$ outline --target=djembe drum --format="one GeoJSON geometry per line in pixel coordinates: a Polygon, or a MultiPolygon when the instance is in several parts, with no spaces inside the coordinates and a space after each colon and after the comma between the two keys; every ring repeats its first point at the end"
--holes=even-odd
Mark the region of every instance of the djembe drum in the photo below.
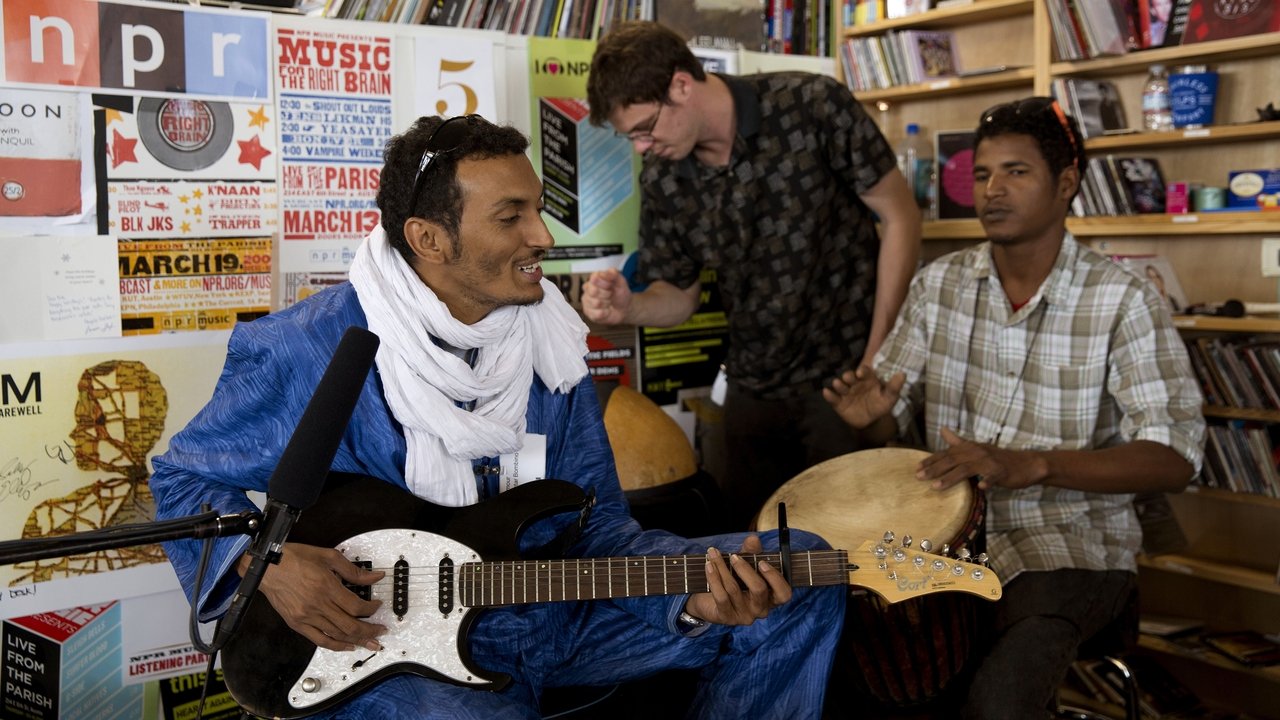
{"type": "Polygon", "coordinates": [[[680,425],[652,400],[629,387],[615,383],[598,382],[595,387],[603,409],[603,417],[621,485],[628,499],[632,514],[646,529],[658,528],[686,536],[701,536],[721,531],[721,499],[713,479],[698,468],[694,450],[680,425]]]}
{"type": "MultiPolygon", "coordinates": [[[[984,496],[964,482],[940,492],[915,477],[916,466],[929,453],[905,448],[881,448],[852,453],[815,465],[787,482],[770,497],[756,521],[761,530],[776,529],[777,504],[785,501],[789,526],[819,534],[837,549],[853,550],[869,540],[881,540],[889,530],[900,543],[909,535],[917,547],[927,538],[936,554],[948,546],[953,554],[964,548],[975,554],[980,548],[985,506],[984,496]]],[[[937,699],[968,662],[978,632],[980,600],[965,593],[938,593],[888,604],[870,592],[853,589],[848,602],[842,642],[853,667],[836,669],[833,673],[850,672],[848,680],[884,707],[918,707],[937,699]]],[[[851,556],[849,561],[865,566],[851,577],[856,584],[858,572],[874,572],[867,558],[851,556]]]]}

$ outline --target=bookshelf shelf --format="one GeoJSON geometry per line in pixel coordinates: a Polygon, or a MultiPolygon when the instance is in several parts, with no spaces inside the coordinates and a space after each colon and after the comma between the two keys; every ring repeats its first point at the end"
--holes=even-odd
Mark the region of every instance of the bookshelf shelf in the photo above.
{"type": "Polygon", "coordinates": [[[1211,63],[1226,60],[1274,55],[1280,44],[1280,32],[1272,32],[1241,37],[1132,52],[1124,55],[1098,58],[1083,61],[1051,63],[1049,70],[1053,76],[1082,76],[1111,74],[1123,71],[1144,70],[1153,63],[1168,64],[1193,60],[1198,63],[1211,63]]]}
{"type": "Polygon", "coordinates": [[[890,19],[863,26],[848,27],[845,31],[845,37],[857,37],[871,35],[897,29],[945,27],[977,23],[1008,17],[1032,14],[1034,4],[1033,0],[978,0],[972,4],[932,10],[900,18],[890,19]]]}
{"type": "Polygon", "coordinates": [[[1277,584],[1275,573],[1239,566],[1225,564],[1201,558],[1177,554],[1165,554],[1157,556],[1139,556],[1138,563],[1140,567],[1174,573],[1280,596],[1280,584],[1277,584]]]}
{"type": "Polygon", "coordinates": [[[1202,413],[1207,417],[1228,419],[1247,420],[1270,423],[1280,423],[1280,411],[1250,408],[1244,408],[1220,406],[1205,406],[1202,413]]]}
{"type": "MultiPolygon", "coordinates": [[[[1078,238],[1099,237],[1171,236],[1233,235],[1243,233],[1280,232],[1280,213],[1254,212],[1220,212],[1180,215],[1153,214],[1149,215],[1068,217],[1067,228],[1078,238]]],[[[1280,332],[1280,319],[1256,318],[1235,319],[1229,318],[1190,317],[1174,319],[1179,328],[1213,329],[1236,332],[1280,332]],[[1212,328],[1204,324],[1242,319],[1242,323],[1212,328]]],[[[978,219],[950,219],[925,222],[922,236],[926,240],[960,240],[985,239],[985,234],[978,219]]]]}
{"type": "Polygon", "coordinates": [[[934,99],[942,96],[1020,86],[1030,86],[1034,77],[1033,68],[1018,68],[1011,70],[966,78],[958,77],[940,78],[927,83],[897,86],[885,89],[857,91],[857,99],[864,103],[893,100],[900,101],[919,99],[934,99]]]}
{"type": "Polygon", "coordinates": [[[1268,317],[1248,317],[1238,318],[1186,315],[1173,317],[1174,326],[1182,330],[1188,330],[1212,332],[1247,333],[1280,333],[1280,319],[1268,317]]]}
{"type": "Polygon", "coordinates": [[[1096,216],[1068,218],[1068,229],[1078,237],[1145,236],[1177,236],[1232,235],[1248,233],[1280,232],[1280,212],[1243,211],[1236,212],[1193,213],[1177,215],[1158,214],[1123,216],[1096,216]]]}
{"type": "Polygon", "coordinates": [[[977,239],[985,239],[985,233],[978,219],[951,219],[943,220],[926,221],[923,225],[923,240],[977,239]]]}
{"type": "Polygon", "coordinates": [[[1280,511],[1280,498],[1274,498],[1255,494],[1243,493],[1198,485],[1191,485],[1185,490],[1186,494],[1198,495],[1216,502],[1237,503],[1252,506],[1260,506],[1265,509],[1280,511]]]}
{"type": "Polygon", "coordinates": [[[1230,671],[1249,674],[1274,683],[1280,683],[1280,667],[1264,667],[1252,668],[1234,661],[1208,648],[1189,648],[1175,642],[1150,635],[1144,634],[1139,636],[1139,647],[1146,651],[1159,655],[1164,655],[1204,663],[1208,665],[1230,671]]]}
{"type": "Polygon", "coordinates": [[[1189,144],[1208,145],[1256,140],[1280,137],[1280,121],[1270,121],[1244,124],[1213,126],[1204,128],[1180,130],[1171,132],[1148,132],[1100,137],[1087,140],[1084,146],[1091,152],[1154,147],[1177,146],[1185,146],[1189,144]]]}

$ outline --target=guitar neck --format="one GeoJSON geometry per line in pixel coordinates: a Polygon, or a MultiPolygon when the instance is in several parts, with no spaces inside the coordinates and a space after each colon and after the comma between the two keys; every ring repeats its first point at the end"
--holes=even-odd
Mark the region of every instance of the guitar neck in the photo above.
{"type": "MultiPolygon", "coordinates": [[[[527,560],[467,563],[461,566],[458,581],[459,598],[464,606],[483,607],[554,601],[569,601],[709,592],[705,554],[672,556],[587,558],[558,560],[527,560]]],[[[845,550],[795,552],[791,553],[792,585],[798,587],[847,584],[850,567],[845,550]]],[[[753,565],[763,560],[778,568],[782,566],[777,552],[740,556],[753,565]]]]}

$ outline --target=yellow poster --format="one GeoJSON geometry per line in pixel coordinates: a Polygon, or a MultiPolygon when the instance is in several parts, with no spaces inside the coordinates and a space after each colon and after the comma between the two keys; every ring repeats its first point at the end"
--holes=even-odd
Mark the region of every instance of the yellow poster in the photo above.
{"type": "MultiPolygon", "coordinates": [[[[544,181],[547,223],[557,242],[547,260],[573,261],[621,254],[635,250],[639,217],[639,194],[635,180],[639,161],[628,141],[615,135],[611,126],[594,127],[588,120],[589,110],[586,100],[586,83],[596,42],[585,40],[564,40],[534,37],[529,39],[532,161],[544,181]]],[[[567,265],[553,266],[548,272],[565,272],[567,265]]]]}
{"type": "MultiPolygon", "coordinates": [[[[225,357],[226,331],[120,339],[0,346],[0,526],[3,540],[30,540],[152,521],[156,506],[149,487],[150,459],[166,450],[169,438],[189,421],[210,397],[225,357]]],[[[110,572],[167,562],[159,546],[150,545],[0,565],[0,612],[5,616],[67,606],[53,586],[98,575],[107,584],[110,572]]],[[[101,592],[114,599],[158,591],[133,583],[101,592]]],[[[158,575],[167,581],[160,590],[172,588],[172,570],[158,575]]]]}

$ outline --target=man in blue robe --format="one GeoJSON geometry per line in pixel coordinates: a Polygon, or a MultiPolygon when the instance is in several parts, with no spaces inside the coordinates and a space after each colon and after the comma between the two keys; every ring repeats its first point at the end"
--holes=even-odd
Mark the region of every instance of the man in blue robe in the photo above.
{"type": "MultiPolygon", "coordinates": [[[[543,687],[614,684],[675,668],[701,668],[701,683],[689,716],[704,718],[817,718],[843,615],[842,587],[790,588],[775,565],[741,558],[761,550],[760,539],[742,534],[692,540],[639,527],[629,516],[584,357],[586,327],[542,273],[540,263],[554,242],[542,219],[542,185],[524,153],[528,142],[521,133],[471,116],[450,119],[424,118],[387,145],[378,199],[383,219],[360,248],[351,268],[351,280],[275,314],[237,327],[230,341],[226,365],[210,402],[155,461],[152,482],[160,519],[196,514],[204,502],[226,514],[254,508],[246,492],[263,490],[345,329],[366,326],[381,338],[374,372],[369,372],[331,470],[375,477],[440,506],[469,507],[530,478],[563,478],[596,497],[588,521],[566,554],[575,557],[705,554],[708,592],[590,601],[519,604],[488,610],[471,627],[468,651],[473,665],[513,678],[502,691],[480,690],[408,674],[394,675],[323,713],[334,718],[536,718],[543,687]]],[[[269,566],[259,590],[286,624],[320,649],[377,653],[394,629],[370,621],[381,602],[362,599],[343,585],[373,585],[383,573],[359,568],[334,548],[286,543],[279,564],[269,566]]],[[[224,614],[249,562],[246,538],[218,539],[200,596],[190,598],[204,621],[224,614]]],[[[201,543],[191,540],[166,543],[166,551],[190,597],[195,583],[201,543]]],[[[525,552],[547,545],[579,516],[563,512],[533,524],[520,540],[525,552]]],[[[793,549],[826,548],[816,536],[793,532],[793,549]]],[[[764,541],[776,549],[776,534],[768,533],[764,541]]]]}

